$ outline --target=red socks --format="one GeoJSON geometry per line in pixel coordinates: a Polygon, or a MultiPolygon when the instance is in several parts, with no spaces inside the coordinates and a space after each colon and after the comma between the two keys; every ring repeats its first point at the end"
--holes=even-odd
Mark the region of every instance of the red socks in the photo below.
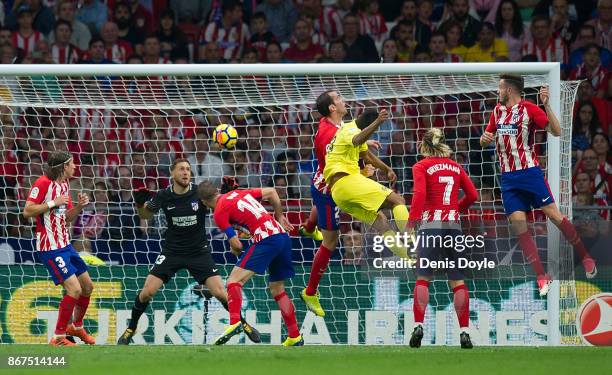
{"type": "Polygon", "coordinates": [[[78,300],[68,295],[65,295],[61,301],[59,307],[59,311],[58,318],[55,330],[55,335],[65,335],[67,327],[72,316],[74,308],[78,300]]]}
{"type": "Polygon", "coordinates": [[[460,328],[464,329],[469,327],[469,293],[466,284],[453,288],[454,298],[454,304],[455,310],[457,315],[460,328]]]}
{"type": "Polygon", "coordinates": [[[588,252],[582,241],[577,233],[574,224],[570,223],[568,219],[564,217],[563,221],[558,226],[560,230],[568,241],[573,246],[574,250],[580,257],[582,259],[589,256],[588,252]]]}
{"type": "Polygon", "coordinates": [[[308,218],[305,224],[304,223],[304,227],[307,232],[313,232],[317,224],[317,211],[316,206],[313,206],[311,210],[308,218]]]}
{"type": "Polygon", "coordinates": [[[306,294],[311,296],[316,294],[316,293],[320,280],[325,272],[329,263],[332,253],[332,251],[321,245],[314,257],[311,271],[307,287],[306,288],[306,294]]]}
{"type": "Polygon", "coordinates": [[[291,300],[287,295],[284,290],[282,293],[274,297],[274,298],[278,305],[282,316],[286,326],[287,326],[289,337],[294,338],[300,335],[296,319],[294,306],[291,300]]]}
{"type": "Polygon", "coordinates": [[[414,315],[414,320],[415,324],[422,324],[424,321],[425,312],[429,301],[429,286],[430,282],[425,280],[417,280],[414,291],[413,311],[414,315]]]}
{"type": "Polygon", "coordinates": [[[241,321],[241,316],[242,294],[242,285],[239,283],[230,283],[227,285],[228,299],[228,304],[230,315],[230,324],[232,325],[241,321]]]}
{"type": "Polygon", "coordinates": [[[541,276],[545,274],[545,272],[540,260],[536,244],[528,230],[518,236],[519,244],[527,261],[531,264],[537,276],[541,276]]]}
{"type": "Polygon", "coordinates": [[[83,327],[83,319],[85,315],[90,301],[90,297],[80,296],[76,303],[74,310],[73,317],[73,323],[75,327],[83,327]]]}

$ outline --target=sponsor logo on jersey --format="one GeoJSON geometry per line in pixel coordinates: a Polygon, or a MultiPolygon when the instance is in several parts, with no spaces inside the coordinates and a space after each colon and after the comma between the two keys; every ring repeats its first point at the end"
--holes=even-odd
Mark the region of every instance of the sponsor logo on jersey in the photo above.
{"type": "Polygon", "coordinates": [[[516,124],[499,124],[498,127],[498,134],[505,135],[509,135],[514,136],[518,135],[518,125],[516,124]]]}
{"type": "Polygon", "coordinates": [[[612,346],[612,293],[602,293],[590,297],[584,301],[577,313],[576,322],[577,332],[585,343],[596,346],[612,346]]]}

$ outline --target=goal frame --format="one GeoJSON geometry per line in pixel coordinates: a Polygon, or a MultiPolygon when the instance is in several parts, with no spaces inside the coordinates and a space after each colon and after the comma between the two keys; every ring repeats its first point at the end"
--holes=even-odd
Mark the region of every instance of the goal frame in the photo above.
{"type": "MultiPolygon", "coordinates": [[[[301,75],[344,75],[348,76],[365,75],[379,76],[386,75],[428,74],[432,75],[439,74],[449,75],[456,74],[495,74],[506,73],[547,75],[550,93],[550,103],[553,111],[560,119],[561,103],[560,63],[426,63],[422,64],[408,63],[386,64],[375,63],[361,64],[237,64],[172,64],[166,65],[144,64],[127,64],[123,65],[103,64],[81,65],[56,65],[50,64],[28,65],[14,65],[0,64],[0,76],[56,76],[63,77],[86,76],[235,76],[271,75],[278,76],[301,75]]],[[[547,339],[549,345],[560,345],[559,313],[560,285],[559,280],[554,280],[547,297],[548,331],[547,339]]],[[[558,197],[560,190],[560,138],[548,134],[547,143],[548,180],[553,196],[558,197]]],[[[557,227],[548,220],[548,259],[559,260],[560,237],[557,227]]],[[[558,261],[549,261],[549,272],[554,275],[558,275],[558,261]]]]}

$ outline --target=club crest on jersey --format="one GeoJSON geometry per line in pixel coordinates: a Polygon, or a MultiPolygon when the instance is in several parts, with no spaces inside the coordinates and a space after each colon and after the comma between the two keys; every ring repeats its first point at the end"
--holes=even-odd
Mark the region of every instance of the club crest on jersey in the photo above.
{"type": "Polygon", "coordinates": [[[199,207],[199,203],[196,199],[196,201],[192,201],[191,203],[193,211],[197,211],[199,207]]]}
{"type": "Polygon", "coordinates": [[[505,135],[511,135],[515,136],[518,135],[518,125],[516,124],[498,124],[498,128],[497,130],[498,134],[505,135]]]}

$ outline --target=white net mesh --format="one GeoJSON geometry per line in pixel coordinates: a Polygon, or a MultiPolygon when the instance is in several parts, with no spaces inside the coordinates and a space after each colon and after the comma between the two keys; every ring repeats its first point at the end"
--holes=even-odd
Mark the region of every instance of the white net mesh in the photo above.
{"type": "MultiPolygon", "coordinates": [[[[487,232],[491,253],[487,255],[501,265],[496,276],[470,281],[473,339],[478,344],[539,343],[546,339],[547,330],[539,321],[546,318],[546,300],[536,298],[533,274],[512,239],[500,204],[499,169],[492,149],[482,150],[477,142],[497,101],[497,75],[409,75],[349,76],[306,75],[302,76],[108,77],[5,76],[0,78],[0,98],[4,163],[2,222],[2,235],[8,247],[0,286],[7,319],[3,321],[2,342],[47,342],[62,292],[51,284],[45,268],[36,264],[33,225],[19,214],[32,184],[42,173],[47,154],[54,150],[70,150],[79,164],[77,177],[71,181],[71,193],[87,192],[93,200],[70,230],[77,250],[98,256],[107,264],[89,269],[96,287],[85,323],[101,343],[113,343],[125,327],[133,301],[161,247],[165,224],[163,214],[145,222],[135,215],[131,190],[144,185],[154,190],[165,188],[169,182],[169,165],[176,156],[190,159],[196,183],[208,178],[219,184],[223,175],[235,176],[242,187],[275,186],[279,191],[290,220],[296,227],[305,222],[311,209],[310,178],[315,168],[313,142],[318,116],[312,110],[314,99],[327,88],[338,89],[350,106],[350,119],[368,107],[387,108],[393,116],[375,135],[382,145],[379,156],[398,173],[397,191],[409,200],[412,187],[411,166],[417,161],[416,144],[423,131],[432,126],[443,128],[457,158],[477,185],[481,199],[472,207],[470,218],[479,219],[478,230],[487,232]],[[235,151],[222,151],[208,141],[215,126],[221,123],[233,124],[239,132],[239,145],[235,151]]],[[[293,297],[306,340],[312,343],[405,343],[412,328],[412,272],[388,273],[372,270],[371,230],[347,216],[342,216],[341,245],[319,287],[327,317],[323,320],[308,314],[298,296],[308,279],[312,257],[319,244],[292,233],[296,276],[289,283],[288,294],[293,297]]],[[[160,343],[206,343],[220,333],[228,315],[216,300],[205,300],[191,293],[194,283],[183,270],[154,297],[135,342],[160,343]]],[[[426,320],[425,343],[455,343],[456,320],[448,287],[443,279],[433,282],[426,320]]],[[[245,287],[244,305],[248,317],[265,335],[264,342],[281,342],[281,317],[265,288],[265,278],[257,277],[245,287]]],[[[562,85],[562,123],[564,130],[561,152],[562,171],[569,167],[569,133],[575,84],[562,85]]],[[[223,235],[210,223],[205,230],[210,231],[214,257],[226,276],[235,260],[224,248],[223,235]]],[[[547,82],[545,74],[526,76],[526,98],[537,101],[537,88],[547,82]]],[[[570,208],[569,174],[562,172],[561,195],[556,199],[564,211],[570,208]]],[[[545,165],[546,143],[545,133],[536,134],[537,151],[545,165]]],[[[575,299],[568,281],[561,306],[572,309],[575,299]]],[[[533,218],[538,238],[547,238],[541,216],[533,218]]],[[[567,322],[561,321],[564,336],[573,334],[567,322]]],[[[563,249],[566,262],[572,259],[568,249],[563,249]]]]}

